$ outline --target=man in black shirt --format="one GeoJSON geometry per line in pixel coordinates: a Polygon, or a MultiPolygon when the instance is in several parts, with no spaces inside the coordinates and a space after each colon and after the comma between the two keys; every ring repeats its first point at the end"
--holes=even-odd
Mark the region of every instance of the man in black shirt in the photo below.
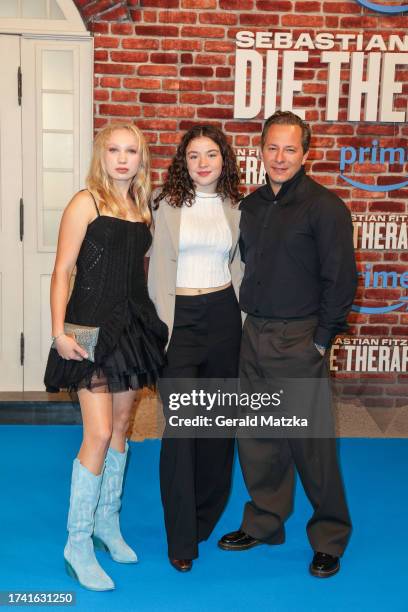
{"type": "MultiPolygon", "coordinates": [[[[245,198],[241,206],[241,253],[246,267],[240,293],[240,308],[248,314],[244,327],[241,353],[240,374],[241,382],[246,389],[259,390],[259,381],[291,377],[299,382],[305,379],[328,385],[328,355],[331,342],[336,334],[346,329],[345,322],[355,294],[357,277],[353,246],[351,216],[346,206],[336,195],[307,176],[303,166],[307,158],[311,134],[309,126],[293,113],[277,111],[265,123],[261,139],[262,155],[268,182],[245,198]]],[[[303,438],[241,437],[238,441],[239,455],[244,478],[252,500],[246,504],[240,529],[222,537],[218,545],[225,550],[244,550],[263,543],[276,544],[284,542],[284,522],[291,512],[293,499],[294,471],[295,466],[314,511],[307,525],[307,532],[314,554],[309,570],[315,577],[330,577],[340,569],[339,557],[343,554],[351,532],[351,524],[338,463],[334,436],[312,437],[303,438]]],[[[321,401],[317,409],[327,415],[332,414],[328,393],[322,410],[321,401]]]]}

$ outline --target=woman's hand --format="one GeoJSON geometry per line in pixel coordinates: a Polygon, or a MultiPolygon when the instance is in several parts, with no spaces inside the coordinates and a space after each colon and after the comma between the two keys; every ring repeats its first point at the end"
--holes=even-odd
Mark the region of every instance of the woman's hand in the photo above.
{"type": "Polygon", "coordinates": [[[58,353],[63,359],[68,360],[72,359],[74,360],[81,361],[89,357],[87,353],[72,337],[64,334],[58,337],[54,342],[54,345],[58,353]]]}

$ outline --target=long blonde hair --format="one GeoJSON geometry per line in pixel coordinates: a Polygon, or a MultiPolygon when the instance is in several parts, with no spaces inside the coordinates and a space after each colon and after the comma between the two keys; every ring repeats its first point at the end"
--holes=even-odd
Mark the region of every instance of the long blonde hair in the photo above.
{"type": "Polygon", "coordinates": [[[101,129],[95,138],[90,169],[86,181],[87,188],[95,197],[101,211],[106,210],[114,216],[124,218],[124,210],[119,204],[121,197],[114,185],[113,181],[106,171],[103,160],[103,154],[108,140],[114,131],[124,129],[128,130],[135,136],[140,154],[140,166],[129,187],[129,194],[135,203],[139,213],[146,224],[150,226],[152,218],[149,204],[151,192],[150,167],[150,155],[146,141],[141,131],[132,123],[113,122],[101,129]]]}

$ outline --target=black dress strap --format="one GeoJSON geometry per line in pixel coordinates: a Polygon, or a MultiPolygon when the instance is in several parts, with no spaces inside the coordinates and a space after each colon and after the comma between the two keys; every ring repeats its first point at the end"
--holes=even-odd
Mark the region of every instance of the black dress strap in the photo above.
{"type": "Polygon", "coordinates": [[[95,198],[91,192],[87,189],[82,190],[84,191],[88,191],[88,192],[91,196],[94,202],[98,217],[100,216],[100,214],[98,206],[95,198]]]}

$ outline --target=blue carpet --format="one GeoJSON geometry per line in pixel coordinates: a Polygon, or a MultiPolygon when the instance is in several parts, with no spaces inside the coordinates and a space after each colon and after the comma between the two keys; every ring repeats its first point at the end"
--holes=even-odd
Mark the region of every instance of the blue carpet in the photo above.
{"type": "Polygon", "coordinates": [[[342,562],[341,572],[327,581],[309,577],[307,569],[311,554],[304,527],[311,509],[301,487],[297,487],[295,512],[287,523],[287,542],[282,546],[263,546],[241,553],[222,552],[215,545],[222,533],[239,527],[243,504],[247,497],[237,461],[232,495],[227,508],[212,537],[200,546],[200,555],[191,573],[183,575],[174,571],[167,562],[158,479],[159,441],[130,444],[132,454],[127,477],[122,516],[123,533],[137,551],[140,561],[136,566],[115,564],[105,553],[98,553],[99,559],[116,584],[116,590],[108,593],[95,593],[84,590],[64,573],[62,553],[66,537],[65,529],[72,459],[76,454],[81,438],[81,428],[77,426],[1,426],[0,431],[0,489],[3,495],[0,510],[0,590],[76,591],[77,600],[76,611],[168,611],[181,612],[249,610],[278,612],[305,611],[319,612],[391,610],[395,612],[408,612],[406,552],[408,548],[408,531],[406,513],[408,502],[407,468],[408,464],[408,440],[342,440],[341,445],[342,464],[354,526],[352,539],[342,562]]]}

